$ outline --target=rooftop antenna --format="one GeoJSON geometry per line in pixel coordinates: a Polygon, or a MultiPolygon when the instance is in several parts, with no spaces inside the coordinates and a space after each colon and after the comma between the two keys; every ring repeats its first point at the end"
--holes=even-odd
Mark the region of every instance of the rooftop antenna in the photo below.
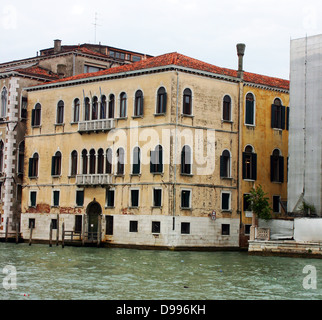
{"type": "Polygon", "coordinates": [[[97,12],[95,12],[95,20],[94,18],[95,22],[94,24],[93,22],[94,28],[94,33],[95,31],[94,38],[94,42],[96,45],[96,38],[97,26],[101,26],[98,24],[97,25],[97,20],[98,20],[97,16],[97,12]]]}

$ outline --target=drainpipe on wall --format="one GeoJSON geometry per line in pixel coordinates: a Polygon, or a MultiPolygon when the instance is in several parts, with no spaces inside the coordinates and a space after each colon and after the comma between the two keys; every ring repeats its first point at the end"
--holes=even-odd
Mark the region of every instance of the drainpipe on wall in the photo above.
{"type": "Polygon", "coordinates": [[[242,226],[242,213],[240,201],[241,197],[240,193],[241,191],[242,158],[241,151],[242,118],[243,102],[243,84],[244,84],[243,80],[244,76],[243,65],[243,58],[245,51],[245,44],[240,43],[237,45],[238,65],[237,77],[241,80],[239,81],[238,104],[239,107],[238,112],[238,154],[237,177],[237,211],[240,215],[240,229],[242,226]]]}
{"type": "Polygon", "coordinates": [[[179,93],[179,73],[177,69],[176,71],[177,78],[176,101],[176,118],[175,131],[174,144],[175,148],[174,153],[174,175],[173,194],[173,230],[175,230],[175,222],[176,202],[176,181],[177,161],[177,135],[178,117],[178,113],[179,93]]]}

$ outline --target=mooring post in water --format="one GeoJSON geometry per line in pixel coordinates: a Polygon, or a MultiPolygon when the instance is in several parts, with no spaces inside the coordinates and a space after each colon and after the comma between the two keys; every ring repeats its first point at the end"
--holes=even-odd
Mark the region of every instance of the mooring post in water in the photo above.
{"type": "Polygon", "coordinates": [[[64,248],[64,230],[65,226],[64,228],[64,223],[63,221],[62,228],[62,248],[64,248]]]}
{"type": "Polygon", "coordinates": [[[16,244],[18,244],[19,240],[19,224],[17,221],[16,226],[16,244]]]}
{"type": "Polygon", "coordinates": [[[52,234],[53,226],[53,222],[51,221],[50,225],[49,240],[49,247],[52,247],[52,234]]]}
{"type": "Polygon", "coordinates": [[[57,224],[56,235],[56,246],[60,245],[59,244],[59,214],[57,214],[57,222],[56,226],[57,224]]]}
{"type": "Polygon", "coordinates": [[[5,238],[5,242],[9,241],[8,240],[8,231],[9,221],[9,217],[7,217],[6,220],[6,225],[5,238]]]}
{"type": "Polygon", "coordinates": [[[99,215],[98,220],[98,230],[97,230],[98,232],[97,237],[98,237],[97,241],[97,245],[98,247],[100,246],[101,236],[101,215],[99,215]]]}
{"type": "Polygon", "coordinates": [[[32,243],[32,239],[33,227],[34,227],[33,224],[31,224],[30,229],[29,245],[30,247],[32,243]]]}
{"type": "Polygon", "coordinates": [[[83,215],[82,231],[82,246],[84,246],[85,242],[85,215],[83,215]]]}

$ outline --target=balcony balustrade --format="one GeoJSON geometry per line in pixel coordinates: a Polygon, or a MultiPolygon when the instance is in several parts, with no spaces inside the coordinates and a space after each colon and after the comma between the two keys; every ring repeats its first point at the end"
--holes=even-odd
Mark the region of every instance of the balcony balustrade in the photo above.
{"type": "Polygon", "coordinates": [[[115,128],[115,123],[114,119],[102,119],[98,120],[94,120],[82,121],[78,123],[78,132],[82,134],[83,133],[97,132],[102,131],[102,132],[110,130],[115,128]]]}
{"type": "Polygon", "coordinates": [[[112,175],[110,174],[82,174],[76,176],[76,184],[79,186],[85,186],[83,187],[89,186],[87,187],[94,186],[104,186],[108,185],[112,183],[112,175]]]}

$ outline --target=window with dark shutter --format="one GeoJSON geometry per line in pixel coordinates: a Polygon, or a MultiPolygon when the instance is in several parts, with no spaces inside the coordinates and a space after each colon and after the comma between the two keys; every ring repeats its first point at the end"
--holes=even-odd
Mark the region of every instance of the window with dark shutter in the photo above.
{"type": "Polygon", "coordinates": [[[117,174],[119,175],[123,175],[124,173],[124,159],[125,161],[124,154],[124,150],[123,148],[119,148],[117,151],[117,174]]]}
{"type": "Polygon", "coordinates": [[[249,93],[246,96],[246,102],[245,119],[245,124],[248,125],[254,125],[255,123],[254,114],[255,116],[255,100],[253,94],[249,93]]]}
{"type": "Polygon", "coordinates": [[[90,100],[87,96],[84,100],[84,120],[86,121],[90,120],[90,100]]]}
{"type": "Polygon", "coordinates": [[[38,102],[35,107],[32,111],[31,127],[32,126],[40,126],[41,118],[41,106],[38,102]]]}
{"type": "Polygon", "coordinates": [[[156,146],[155,150],[150,152],[150,172],[153,173],[162,173],[163,171],[163,150],[161,145],[157,145],[159,146],[156,146]]]}
{"type": "Polygon", "coordinates": [[[106,96],[104,95],[102,95],[101,100],[100,116],[100,119],[106,119],[106,109],[107,105],[106,100],[106,96]]]}
{"type": "Polygon", "coordinates": [[[186,146],[183,147],[181,154],[181,174],[191,174],[192,153],[190,147],[186,145],[186,146]]]}
{"type": "Polygon", "coordinates": [[[111,174],[112,172],[112,149],[108,148],[106,152],[106,166],[105,170],[106,174],[111,174]]]}
{"type": "Polygon", "coordinates": [[[73,122],[78,122],[79,120],[80,105],[80,101],[77,97],[74,101],[73,117],[73,122]]]}
{"type": "Polygon", "coordinates": [[[270,160],[271,158],[271,181],[274,182],[284,182],[284,158],[280,155],[280,151],[277,149],[275,149],[272,154],[270,160]]]}
{"type": "Polygon", "coordinates": [[[250,145],[245,148],[245,152],[243,152],[242,156],[243,166],[242,171],[243,175],[243,179],[252,180],[256,180],[257,178],[257,154],[253,153],[253,149],[250,145]]]}
{"type": "Polygon", "coordinates": [[[114,117],[115,100],[115,97],[112,93],[109,97],[109,101],[108,116],[109,119],[113,119],[114,117]]]}
{"type": "Polygon", "coordinates": [[[280,196],[273,196],[273,212],[276,213],[280,213],[280,196]]]}
{"type": "Polygon", "coordinates": [[[30,206],[32,207],[36,207],[36,202],[37,192],[35,191],[30,191],[30,206]]]}
{"type": "Polygon", "coordinates": [[[92,120],[97,120],[98,118],[98,99],[95,95],[92,100],[92,120]]]}
{"type": "Polygon", "coordinates": [[[88,160],[87,151],[85,148],[82,152],[82,174],[87,174],[88,166],[88,160]]]}
{"type": "Polygon", "coordinates": [[[190,223],[186,222],[182,222],[181,225],[181,234],[190,234],[190,223]]]}
{"type": "Polygon", "coordinates": [[[229,178],[230,176],[230,153],[228,150],[224,150],[220,158],[220,177],[223,178],[229,178]]]}
{"type": "Polygon", "coordinates": [[[110,208],[113,208],[114,207],[115,191],[116,190],[112,190],[108,189],[106,191],[106,206],[110,208]]]}
{"type": "Polygon", "coordinates": [[[229,209],[230,211],[230,193],[228,193],[222,192],[222,210],[228,211],[229,209]]]}
{"type": "Polygon", "coordinates": [[[113,229],[114,221],[114,217],[112,216],[106,216],[106,235],[113,235],[113,229]]]}
{"type": "Polygon", "coordinates": [[[90,150],[89,161],[89,174],[95,174],[96,172],[96,157],[95,150],[93,149],[90,150]]]}
{"type": "Polygon", "coordinates": [[[127,109],[127,96],[125,92],[123,92],[122,94],[121,92],[120,99],[120,112],[119,116],[120,118],[124,118],[126,117],[127,109]]]}
{"type": "Polygon", "coordinates": [[[131,207],[138,207],[139,205],[139,190],[131,190],[131,207]]]}
{"type": "Polygon", "coordinates": [[[161,222],[159,221],[152,221],[152,233],[160,233],[161,229],[161,222]]]}
{"type": "Polygon", "coordinates": [[[139,147],[135,147],[133,151],[133,155],[132,174],[140,174],[140,149],[139,147]]]}
{"type": "Polygon", "coordinates": [[[162,189],[153,189],[153,206],[156,207],[161,207],[161,201],[162,193],[162,189]]]}
{"type": "Polygon", "coordinates": [[[190,208],[190,201],[191,191],[189,190],[182,190],[181,193],[181,208],[188,209],[190,208]]]}
{"type": "Polygon", "coordinates": [[[167,95],[166,91],[164,87],[160,87],[157,94],[157,103],[156,114],[162,114],[166,113],[167,95]]]}
{"type": "Polygon", "coordinates": [[[129,221],[129,232],[138,232],[138,221],[129,221]]]}
{"type": "Polygon", "coordinates": [[[30,178],[34,178],[38,176],[38,162],[39,158],[38,153],[35,153],[32,158],[29,159],[29,170],[28,175],[30,178]]]}
{"type": "Polygon", "coordinates": [[[135,97],[134,112],[134,116],[143,116],[143,92],[140,90],[138,90],[137,92],[136,90],[135,97]]]}
{"type": "Polygon", "coordinates": [[[61,154],[58,150],[55,155],[55,156],[52,157],[52,176],[57,176],[61,175],[61,154]]]}
{"type": "Polygon", "coordinates": [[[60,195],[60,191],[55,190],[54,192],[53,190],[53,205],[54,207],[58,207],[59,205],[60,195]]]}
{"type": "Polygon", "coordinates": [[[221,234],[224,235],[230,235],[230,224],[222,224],[222,230],[221,234]]]}
{"type": "Polygon", "coordinates": [[[223,120],[226,121],[231,121],[231,98],[227,95],[226,95],[223,100],[223,120]]]}
{"type": "Polygon", "coordinates": [[[252,211],[251,208],[251,204],[249,198],[249,194],[244,194],[243,197],[243,210],[244,212],[248,211],[248,212],[252,211]]]}
{"type": "Polygon", "coordinates": [[[84,201],[84,191],[82,190],[76,190],[76,206],[81,207],[83,207],[84,201]]]}
{"type": "Polygon", "coordinates": [[[56,123],[59,124],[63,124],[64,120],[64,103],[62,100],[58,102],[57,108],[57,112],[56,123]]]}
{"type": "Polygon", "coordinates": [[[103,174],[104,172],[104,153],[103,149],[99,149],[98,151],[97,160],[97,173],[99,174],[103,174]]]}
{"type": "Polygon", "coordinates": [[[76,176],[77,174],[77,164],[78,156],[77,151],[74,150],[71,154],[71,176],[76,176]]]}
{"type": "Polygon", "coordinates": [[[192,115],[192,91],[188,88],[184,90],[183,97],[183,115],[192,115]]]}
{"type": "Polygon", "coordinates": [[[75,215],[75,232],[77,233],[81,233],[82,231],[82,215],[75,215]]]}

